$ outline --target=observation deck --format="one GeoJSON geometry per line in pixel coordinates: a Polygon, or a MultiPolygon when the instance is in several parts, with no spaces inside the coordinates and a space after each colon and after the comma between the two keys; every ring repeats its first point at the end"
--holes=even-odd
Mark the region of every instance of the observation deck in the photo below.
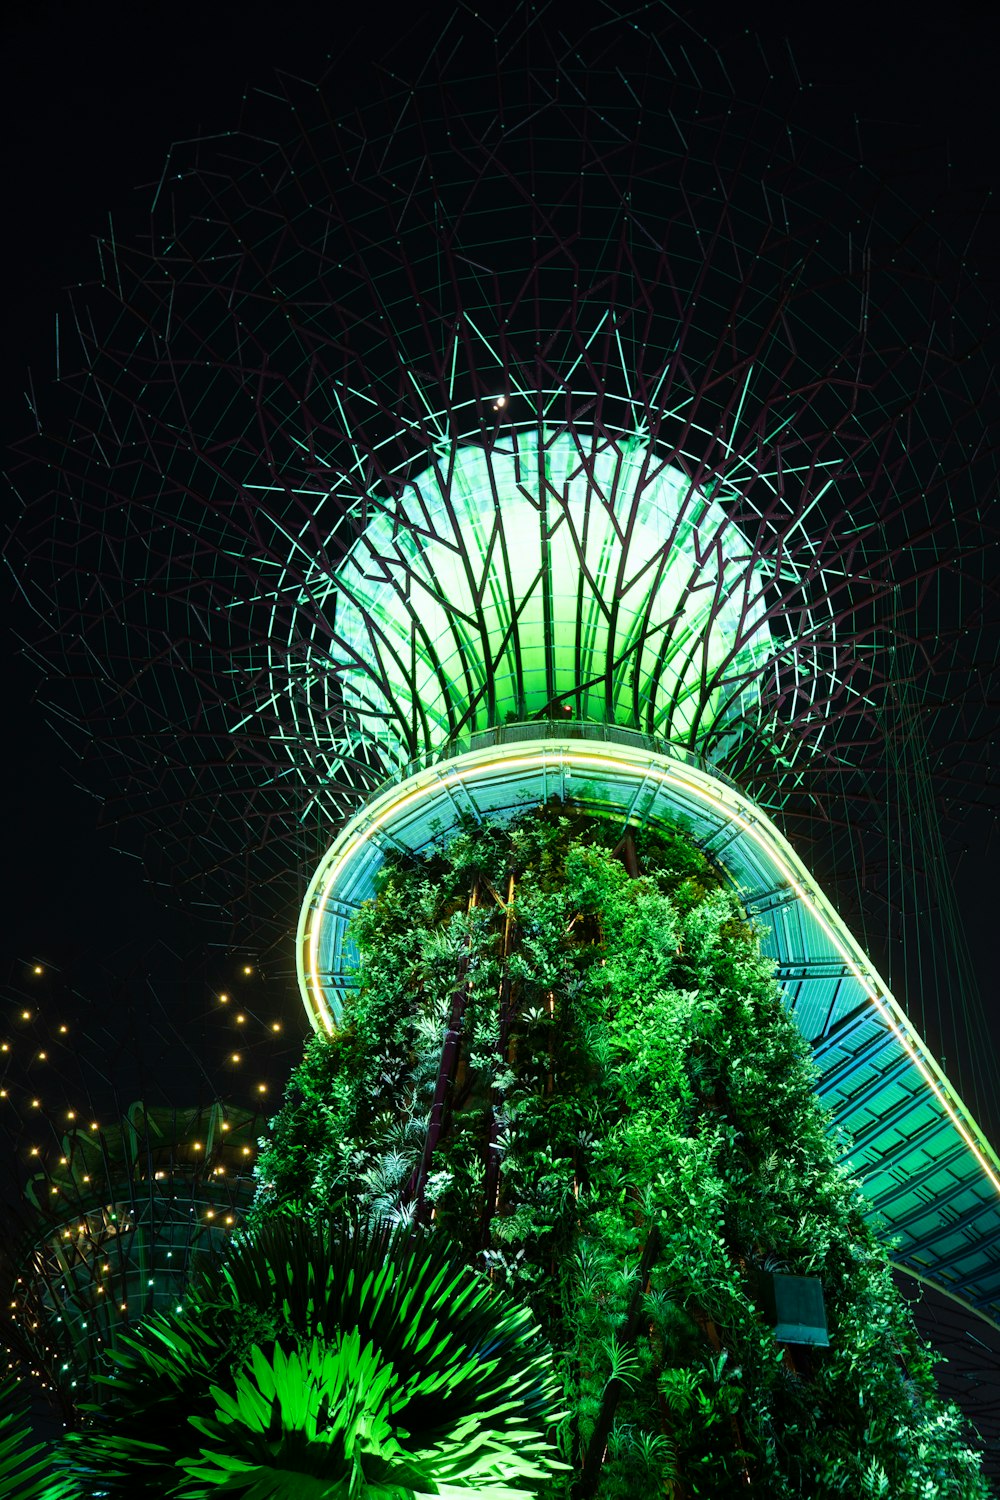
{"type": "Polygon", "coordinates": [[[786,1002],[814,1053],[819,1095],[845,1139],[843,1162],[861,1179],[879,1225],[897,1244],[892,1257],[908,1271],[1000,1327],[1000,1160],[895,997],[776,826],[730,782],[695,757],[673,754],[643,735],[596,725],[530,722],[475,735],[467,748],[448,751],[425,764],[407,767],[375,794],[344,828],[319,866],[303,903],[297,939],[298,982],[313,1027],[333,1030],[357,959],[348,926],[360,903],[374,895],[376,877],[389,849],[425,853],[463,815],[477,820],[510,818],[551,799],[570,801],[582,810],[636,826],[680,823],[736,888],[750,917],[760,926],[763,951],[773,958],[786,1002]]]}

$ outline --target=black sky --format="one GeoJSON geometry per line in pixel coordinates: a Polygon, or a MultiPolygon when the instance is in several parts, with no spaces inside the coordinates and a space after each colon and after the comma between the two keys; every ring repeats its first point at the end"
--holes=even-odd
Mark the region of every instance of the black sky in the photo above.
{"type": "MultiPolygon", "coordinates": [[[[125,217],[158,174],[170,142],[235,126],[247,84],[267,88],[274,66],[313,78],[333,55],[343,103],[362,103],[388,53],[422,48],[456,7],[436,3],[406,7],[328,5],[221,0],[79,4],[34,0],[8,10],[0,43],[3,188],[4,335],[2,364],[4,435],[15,440],[32,421],[23,393],[29,366],[41,401],[53,364],[53,321],[64,286],[90,280],[96,268],[92,237],[106,228],[108,210],[125,217]]],[[[945,176],[984,204],[984,217],[969,253],[985,284],[1000,292],[1000,211],[988,198],[998,179],[1000,9],[992,4],[870,4],[741,6],[702,4],[685,13],[728,56],[751,58],[757,74],[772,68],[785,80],[800,120],[843,141],[857,119],[862,151],[912,198],[939,192],[945,176]],[[747,26],[760,33],[760,48],[745,39],[747,26]]],[[[208,1015],[210,991],[237,979],[243,955],[202,951],[203,933],[162,908],[142,885],[139,864],[112,850],[108,836],[95,831],[96,806],[69,778],[65,754],[31,703],[36,678],[7,639],[4,929],[0,979],[10,974],[6,1006],[20,1006],[36,960],[60,966],[60,983],[144,996],[141,1012],[179,1015],[222,1056],[208,1015]]],[[[986,1004],[997,1015],[991,939],[997,883],[973,841],[960,881],[986,1004]]],[[[304,1034],[294,995],[278,982],[259,1003],[281,1014],[290,1037],[304,1034]]],[[[581,5],[553,0],[541,24],[564,29],[582,15],[581,5]]],[[[488,0],[474,0],[462,24],[477,26],[473,12],[488,0]]],[[[20,611],[4,590],[5,608],[16,625],[20,611]]],[[[171,1055],[158,1040],[152,1050],[160,1060],[171,1055]]]]}

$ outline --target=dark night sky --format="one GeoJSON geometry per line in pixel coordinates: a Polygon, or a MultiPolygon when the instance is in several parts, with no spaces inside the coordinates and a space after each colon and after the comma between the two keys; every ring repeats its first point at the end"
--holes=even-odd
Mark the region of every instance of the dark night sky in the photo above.
{"type": "MultiPolygon", "coordinates": [[[[218,0],[81,4],[31,0],[7,10],[2,37],[4,292],[3,410],[5,435],[16,439],[30,423],[23,393],[28,365],[40,392],[52,367],[53,321],[63,285],[90,279],[95,263],[90,237],[136,201],[134,187],[154,180],[171,141],[235,125],[246,83],[267,86],[272,66],[314,76],[329,52],[343,59],[343,100],[363,100],[372,66],[407,33],[423,39],[454,7],[434,2],[404,10],[364,6],[356,32],[344,31],[344,5],[218,0]]],[[[237,980],[242,957],[216,950],[201,960],[202,934],[158,905],[142,885],[138,863],[110,850],[108,837],[95,831],[95,804],[67,778],[64,755],[31,703],[35,677],[10,646],[7,666],[4,944],[0,972],[11,977],[0,1007],[19,1006],[35,959],[60,965],[63,979],[45,976],[45,984],[75,983],[97,1000],[118,991],[145,1017],[163,1007],[190,1020],[192,1040],[222,1057],[225,1033],[211,1016],[210,989],[237,980]]],[[[752,24],[794,93],[784,39],[789,38],[799,75],[812,86],[796,110],[821,134],[829,127],[840,140],[857,114],[867,154],[898,174],[911,196],[938,186],[945,171],[985,199],[997,175],[997,61],[1000,54],[1000,10],[990,4],[766,4],[755,18],[750,6],[708,4],[687,11],[728,56],[749,46],[741,35],[752,24]]],[[[996,882],[974,853],[959,877],[972,930],[989,930],[996,882]]],[[[972,253],[986,282],[1000,281],[1000,217],[989,208],[972,253]]],[[[304,1032],[288,983],[276,981],[256,996],[261,1015],[280,1014],[290,1041],[304,1032]]],[[[985,944],[976,949],[987,1004],[998,1012],[992,967],[985,944]]],[[[560,25],[581,6],[555,0],[543,24],[560,25]]],[[[133,1045],[152,1056],[174,1057],[160,1040],[133,1045]]],[[[100,1047],[99,1022],[92,1018],[91,1034],[100,1047]]],[[[271,1058],[276,1083],[285,1064],[271,1058]]]]}

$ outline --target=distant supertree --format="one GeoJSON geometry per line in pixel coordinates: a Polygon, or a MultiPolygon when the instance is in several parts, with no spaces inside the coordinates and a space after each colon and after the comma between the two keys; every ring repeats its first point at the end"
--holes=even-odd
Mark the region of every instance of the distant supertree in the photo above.
{"type": "Polygon", "coordinates": [[[223,1246],[251,1195],[262,1109],[288,1067],[277,1054],[285,1025],[274,1014],[275,996],[248,962],[224,964],[225,989],[210,984],[196,953],[182,957],[148,942],[143,952],[98,952],[92,962],[61,966],[42,954],[14,963],[0,994],[0,1193],[3,1209],[0,1249],[2,1339],[10,1365],[31,1390],[36,1418],[46,1429],[57,1416],[73,1423],[93,1393],[90,1381],[103,1352],[152,1308],[174,1307],[198,1253],[223,1246]]]}
{"type": "Polygon", "coordinates": [[[177,1110],[136,1103],[112,1129],[81,1120],[64,1139],[62,1156],[49,1160],[29,1182],[24,1205],[5,1229],[2,1258],[3,1336],[10,1356],[39,1383],[68,1419],[94,1394],[92,1381],[104,1354],[115,1347],[119,1334],[153,1313],[173,1311],[183,1296],[196,1257],[219,1249],[239,1222],[251,1198],[258,1119],[250,1113],[218,1104],[206,1109],[177,1110]]]}
{"type": "MultiPolygon", "coordinates": [[[[910,1270],[1000,1317],[1000,1163],[919,1033],[970,1057],[970,1083],[990,1057],[960,966],[943,964],[935,945],[955,909],[942,857],[941,804],[977,801],[989,725],[980,679],[997,646],[984,578],[996,466],[981,414],[996,385],[981,344],[986,318],[949,251],[847,157],[836,164],[773,114],[736,103],[713,56],[690,63],[668,12],[650,11],[643,26],[600,28],[575,49],[515,20],[497,30],[498,66],[470,80],[451,56],[356,118],[337,119],[335,90],[284,81],[276,120],[173,157],[155,195],[149,235],[103,242],[103,278],[59,363],[74,409],[62,426],[41,413],[24,484],[34,487],[8,556],[39,623],[30,647],[68,686],[52,695],[65,726],[110,759],[109,817],[140,821],[154,875],[187,886],[195,901],[290,926],[293,872],[316,868],[299,921],[298,974],[310,1018],[359,1068],[376,1065],[382,1035],[354,1032],[351,919],[389,862],[433,890],[435,850],[474,825],[486,831],[551,801],[618,827],[607,851],[639,879],[634,830],[683,824],[757,921],[819,1071],[818,1086],[910,1270]],[[907,1015],[871,961],[897,936],[911,940],[907,1015]],[[53,488],[38,497],[38,455],[52,464],[53,488]]],[[[378,1197],[399,1213],[431,1213],[435,1151],[454,1123],[451,1104],[485,1087],[468,1048],[470,971],[497,948],[522,979],[500,979],[493,1068],[500,1070],[526,1003],[517,913],[518,847],[484,875],[455,841],[464,863],[449,891],[468,926],[466,949],[429,898],[401,935],[454,969],[424,1020],[429,1098],[415,1085],[398,1128],[427,1134],[405,1183],[380,1168],[378,1197]]],[[[562,914],[591,961],[604,917],[582,898],[562,914]]],[[[605,1396],[583,1465],[584,1492],[595,1493],[611,1413],[605,1396]]],[[[634,1249],[645,1277],[658,1254],[653,1229],[634,1249]]],[[[744,1269],[756,1251],[732,1232],[725,1252],[744,1269]]],[[[531,1024],[550,1025],[557,1001],[543,990],[531,1024]]],[[[642,1276],[622,1327],[635,1342],[642,1276]]],[[[726,1110],[722,1084],[698,1108],[726,1110]]]]}

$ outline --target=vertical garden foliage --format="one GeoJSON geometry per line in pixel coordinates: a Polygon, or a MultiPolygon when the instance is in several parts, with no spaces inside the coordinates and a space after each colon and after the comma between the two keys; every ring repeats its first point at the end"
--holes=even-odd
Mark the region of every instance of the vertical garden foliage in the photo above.
{"type": "Polygon", "coordinates": [[[426,864],[389,864],[377,896],[356,919],[360,982],[335,1036],[311,1041],[261,1156],[257,1219],[295,1199],[308,1217],[344,1208],[427,1222],[533,1308],[555,1352],[568,1412],[558,1437],[572,1477],[550,1482],[547,1495],[636,1500],[646,1496],[974,1497],[988,1493],[955,1411],[934,1396],[930,1359],[891,1281],[887,1260],[865,1220],[866,1203],[843,1169],[815,1093],[812,1063],[739,902],[682,832],[635,834],[640,876],[630,875],[610,827],[550,808],[507,828],[467,828],[426,864]],[[830,1348],[782,1347],[762,1314],[757,1276],[767,1268],[821,1278],[830,1328],[830,1348]]]}

